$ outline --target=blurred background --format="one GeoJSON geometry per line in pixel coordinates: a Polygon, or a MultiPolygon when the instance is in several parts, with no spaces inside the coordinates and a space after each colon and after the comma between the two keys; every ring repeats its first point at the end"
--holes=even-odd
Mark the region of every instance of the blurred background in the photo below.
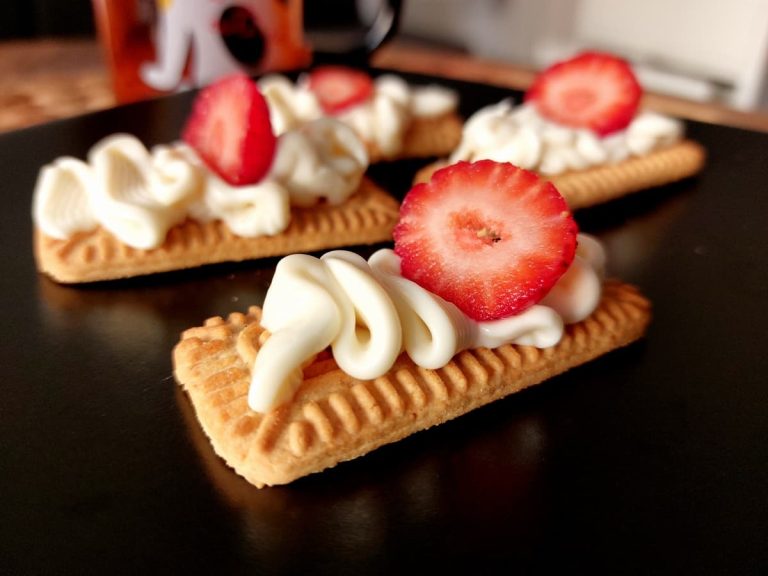
{"type": "Polygon", "coordinates": [[[768,108],[768,1],[762,0],[566,0],[477,0],[470,2],[459,0],[409,0],[401,24],[401,32],[417,37],[449,42],[480,56],[507,60],[530,67],[539,68],[584,48],[595,48],[615,52],[633,61],[644,88],[699,100],[719,101],[741,109],[768,108]]]}
{"type": "MultiPolygon", "coordinates": [[[[413,70],[425,53],[444,58],[459,55],[475,59],[483,72],[477,79],[523,89],[534,71],[584,48],[611,51],[632,60],[645,89],[676,101],[705,105],[725,115],[724,123],[739,124],[752,117],[757,123],[753,127],[764,130],[763,115],[768,114],[768,0],[578,0],[405,0],[395,3],[400,9],[393,38],[373,56],[373,64],[413,70]],[[500,66],[482,68],[489,63],[500,66]]],[[[99,49],[91,0],[5,0],[0,3],[0,131],[115,104],[103,51],[99,49]]],[[[348,2],[315,2],[307,13],[316,24],[323,16],[336,18],[350,10],[375,12],[381,0],[352,0],[348,2]]],[[[135,0],[151,9],[156,9],[154,0],[135,0]]],[[[165,11],[176,0],[158,0],[165,11]]],[[[445,66],[447,75],[457,76],[455,66],[445,66]]],[[[443,72],[440,67],[413,71],[443,72]]],[[[282,0],[283,5],[296,0],[282,0]]]]}
{"type": "Polygon", "coordinates": [[[0,3],[0,39],[54,36],[86,36],[93,35],[95,30],[90,0],[71,0],[64,2],[60,0],[6,0],[0,3]]]}

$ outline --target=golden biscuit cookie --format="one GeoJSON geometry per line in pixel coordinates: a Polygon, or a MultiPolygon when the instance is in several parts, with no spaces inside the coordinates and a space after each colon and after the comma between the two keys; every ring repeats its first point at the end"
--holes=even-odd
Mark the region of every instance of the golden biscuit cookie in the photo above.
{"type": "Polygon", "coordinates": [[[615,281],[606,282],[602,299],[596,311],[583,322],[568,326],[559,345],[543,350],[525,346],[506,345],[492,350],[483,348],[460,352],[447,366],[434,371],[417,367],[403,354],[388,373],[372,381],[360,381],[342,372],[328,354],[320,357],[304,369],[304,381],[291,402],[265,414],[253,412],[247,404],[251,364],[266,334],[259,324],[261,309],[252,306],[247,314],[233,313],[227,319],[211,318],[203,326],[185,330],[173,353],[175,377],[190,397],[197,418],[217,454],[239,474],[258,487],[282,484],[362,455],[381,446],[456,417],[488,403],[538,383],[642,337],[650,319],[650,303],[634,287],[615,281]]]}
{"type": "Polygon", "coordinates": [[[392,229],[398,217],[398,202],[367,179],[363,179],[359,190],[342,204],[335,206],[325,203],[309,208],[292,208],[290,226],[278,235],[247,238],[236,236],[221,220],[204,223],[188,220],[170,229],[163,245],[151,250],[135,249],[123,243],[106,230],[100,227],[88,232],[79,233],[65,241],[47,236],[36,228],[34,234],[34,249],[38,269],[61,283],[74,283],[123,278],[200,266],[205,264],[252,259],[301,252],[311,252],[334,247],[369,244],[390,240],[392,229]]]}
{"type": "MultiPolygon", "coordinates": [[[[638,191],[674,182],[697,174],[704,166],[706,153],[702,145],[690,140],[684,140],[669,147],[641,156],[632,157],[617,164],[602,166],[545,177],[552,182],[567,201],[571,209],[584,208],[609,201],[638,191]]],[[[447,165],[448,161],[442,160],[424,167],[415,176],[414,183],[428,181],[436,170],[447,165]]]]}
{"type": "Polygon", "coordinates": [[[404,136],[402,149],[393,157],[386,157],[374,143],[367,142],[367,146],[371,163],[386,160],[413,158],[440,157],[448,155],[457,147],[461,140],[463,125],[462,119],[454,113],[433,117],[417,117],[412,120],[404,136]]]}

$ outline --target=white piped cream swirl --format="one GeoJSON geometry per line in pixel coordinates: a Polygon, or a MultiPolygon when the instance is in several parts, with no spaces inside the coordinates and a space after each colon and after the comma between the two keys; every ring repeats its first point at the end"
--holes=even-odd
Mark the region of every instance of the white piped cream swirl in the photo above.
{"type": "Polygon", "coordinates": [[[640,112],[626,128],[602,138],[589,130],[570,128],[543,118],[531,104],[525,104],[515,107],[510,100],[506,100],[481,109],[471,116],[465,124],[461,143],[451,156],[451,161],[489,159],[501,162],[510,162],[524,168],[538,171],[544,174],[557,174],[572,170],[580,170],[595,166],[620,162],[632,155],[642,155],[670,145],[682,137],[682,123],[675,119],[647,111],[640,112]]]}
{"type": "Polygon", "coordinates": [[[278,143],[278,152],[270,171],[270,177],[286,186],[289,192],[291,203],[298,206],[311,206],[324,197],[332,204],[340,204],[356,191],[368,164],[368,154],[362,142],[352,129],[334,119],[322,118],[297,128],[280,136],[278,143]]]}
{"type": "Polygon", "coordinates": [[[382,249],[373,254],[367,262],[361,256],[345,251],[331,251],[319,259],[305,255],[291,255],[280,260],[264,302],[261,325],[271,333],[255,358],[248,400],[252,410],[265,412],[289,399],[302,380],[302,366],[329,345],[341,370],[358,379],[373,379],[386,373],[403,350],[420,367],[435,369],[444,366],[461,350],[477,347],[496,347],[506,343],[546,347],[554,346],[562,337],[564,322],[578,322],[590,314],[597,305],[601,292],[601,268],[605,260],[599,242],[580,234],[579,240],[585,247],[577,252],[575,264],[543,301],[518,315],[494,321],[478,322],[469,318],[455,306],[401,275],[399,259],[392,250],[382,249]]]}
{"type": "Polygon", "coordinates": [[[190,217],[203,222],[220,219],[237,235],[247,237],[278,234],[289,226],[291,205],[309,206],[323,199],[335,204],[342,203],[358,189],[368,162],[366,149],[352,129],[337,120],[324,118],[308,123],[280,136],[270,172],[258,184],[231,186],[209,169],[190,147],[182,143],[155,147],[150,153],[139,140],[128,134],[118,134],[105,138],[90,150],[87,163],[71,158],[62,158],[41,169],[33,198],[33,218],[37,226],[47,235],[60,239],[68,238],[77,232],[91,230],[101,225],[124,243],[135,248],[150,249],[161,245],[171,227],[190,217]]]}
{"type": "Polygon", "coordinates": [[[174,159],[169,159],[164,163],[161,158],[152,156],[139,140],[130,136],[114,135],[103,140],[91,149],[88,155],[88,162],[92,171],[90,190],[93,213],[98,222],[122,241],[136,248],[147,249],[155,247],[163,242],[168,230],[186,217],[186,202],[198,187],[199,172],[188,164],[174,159]]]}
{"type": "Polygon", "coordinates": [[[322,111],[315,95],[307,89],[298,89],[287,77],[277,74],[272,74],[261,77],[258,81],[259,87],[268,104],[272,128],[275,134],[280,135],[303,124],[317,119],[322,116],[322,111]]]}
{"type": "Polygon", "coordinates": [[[89,188],[91,181],[90,167],[82,161],[71,157],[62,157],[41,169],[33,199],[33,219],[45,235],[62,240],[68,238],[78,232],[91,230],[98,225],[91,206],[91,192],[89,188]]]}
{"type": "MultiPolygon", "coordinates": [[[[372,97],[339,113],[334,117],[352,127],[363,140],[376,146],[386,156],[395,156],[402,147],[404,135],[412,118],[419,117],[425,118],[439,116],[457,110],[458,96],[454,91],[435,85],[414,87],[409,85],[400,77],[389,74],[374,79],[374,91],[372,97]]],[[[279,134],[322,116],[322,111],[314,94],[309,88],[306,78],[302,78],[295,84],[282,75],[272,74],[261,78],[258,83],[269,105],[273,129],[279,134]]]]}

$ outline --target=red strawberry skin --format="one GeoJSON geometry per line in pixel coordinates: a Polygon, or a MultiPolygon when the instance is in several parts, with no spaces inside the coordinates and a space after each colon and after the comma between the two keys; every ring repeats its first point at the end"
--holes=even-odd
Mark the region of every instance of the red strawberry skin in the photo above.
{"type": "Polygon", "coordinates": [[[194,101],[192,110],[183,130],[182,137],[198,154],[209,167],[228,183],[234,185],[245,185],[257,182],[265,176],[271,166],[276,146],[276,138],[272,130],[267,103],[254,82],[244,74],[239,73],[221,79],[202,90],[194,101]]]}
{"type": "Polygon", "coordinates": [[[637,111],[643,91],[629,64],[625,61],[613,55],[595,52],[586,52],[568,60],[557,63],[539,74],[525,95],[526,102],[532,102],[543,116],[566,126],[589,129],[603,136],[624,128],[630,123],[637,111]]]}
{"type": "Polygon", "coordinates": [[[372,80],[365,72],[343,66],[331,65],[317,67],[310,73],[308,85],[310,90],[315,94],[321,107],[326,114],[337,114],[355,105],[362,103],[371,97],[374,89],[372,80]]]}
{"type": "Polygon", "coordinates": [[[543,181],[535,174],[507,163],[483,160],[474,163],[460,162],[437,171],[429,182],[414,186],[405,197],[400,210],[400,218],[393,232],[396,252],[400,257],[402,275],[454,304],[471,318],[480,321],[493,320],[519,314],[542,299],[567,269],[575,256],[577,227],[563,198],[551,183],[543,181]]]}

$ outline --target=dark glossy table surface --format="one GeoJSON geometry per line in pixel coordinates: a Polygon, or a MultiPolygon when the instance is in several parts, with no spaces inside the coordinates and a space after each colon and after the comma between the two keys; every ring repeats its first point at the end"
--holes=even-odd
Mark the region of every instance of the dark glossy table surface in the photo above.
{"type": "MultiPolygon", "coordinates": [[[[40,165],[66,153],[81,157],[98,138],[116,131],[130,131],[150,145],[175,138],[190,103],[188,94],[0,135],[3,209],[0,213],[3,342],[0,351],[0,565],[4,574],[133,574],[143,572],[194,573],[307,574],[440,572],[675,574],[768,573],[768,231],[768,135],[705,124],[689,124],[689,134],[707,147],[711,158],[700,177],[576,214],[582,229],[605,241],[612,273],[640,286],[654,303],[654,319],[646,340],[447,424],[286,487],[256,490],[217,459],[196,425],[188,400],[173,381],[170,353],[181,331],[213,315],[222,315],[260,303],[275,267],[274,259],[81,287],[61,287],[36,273],[31,250],[30,196],[40,165]]],[[[402,195],[418,161],[379,166],[371,174],[395,194],[402,195]]],[[[511,94],[507,90],[450,82],[462,91],[464,113],[511,94]]]]}

